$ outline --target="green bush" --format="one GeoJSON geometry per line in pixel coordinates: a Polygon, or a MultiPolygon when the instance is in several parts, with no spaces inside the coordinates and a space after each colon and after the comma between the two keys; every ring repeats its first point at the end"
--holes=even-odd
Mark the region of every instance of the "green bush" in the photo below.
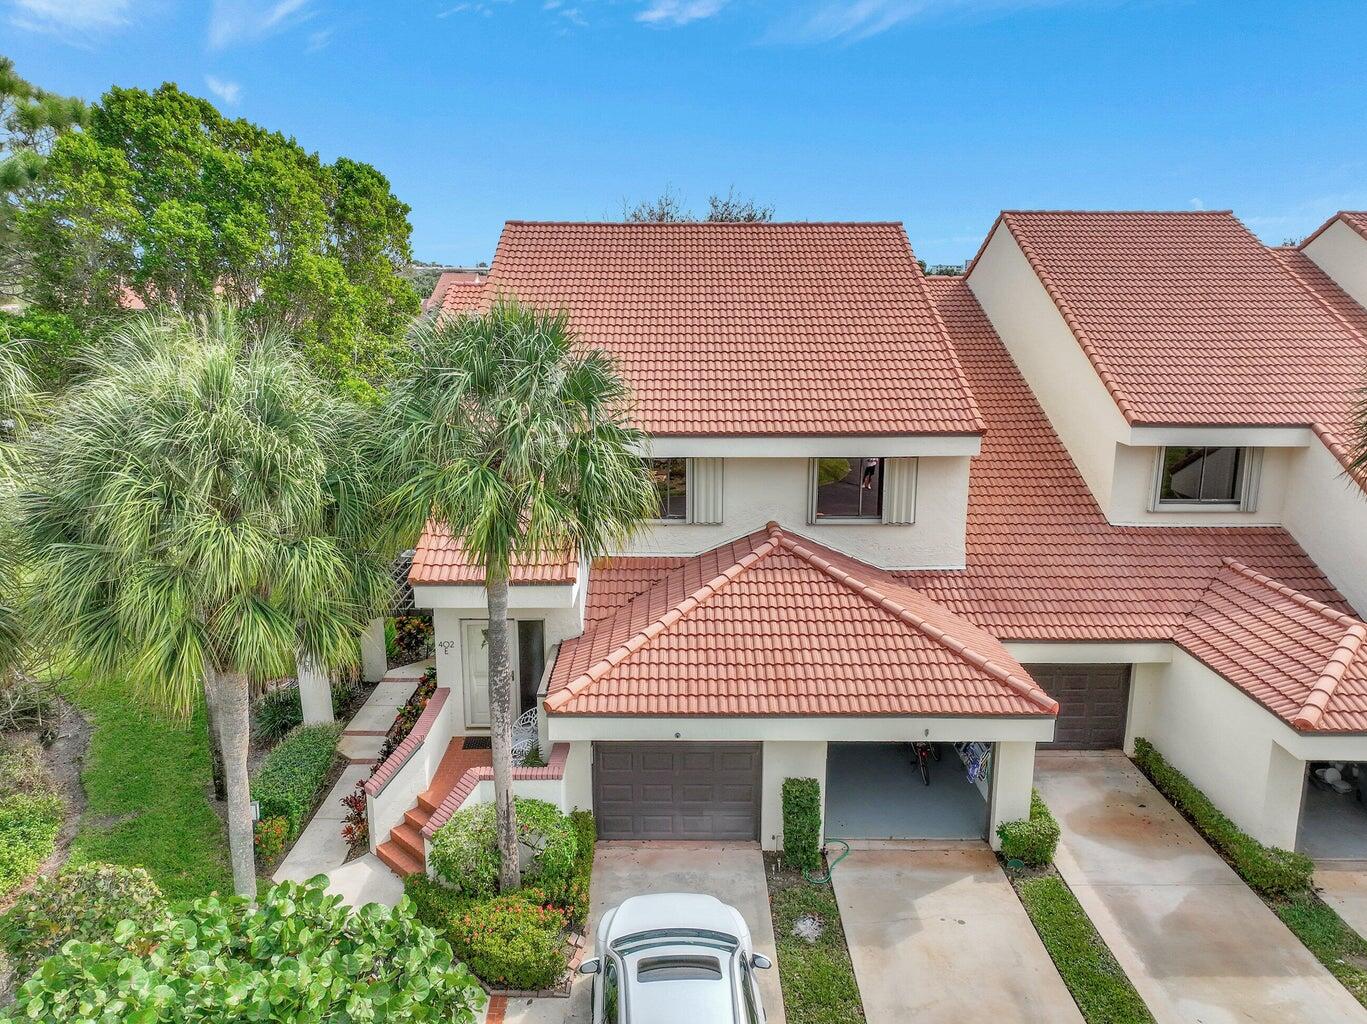
{"type": "MultiPolygon", "coordinates": [[[[498,892],[499,861],[493,804],[483,803],[458,810],[432,837],[429,861],[437,875],[455,890],[473,898],[489,898],[498,892]]],[[[573,876],[578,846],[576,830],[569,818],[548,802],[521,798],[515,801],[518,823],[519,840],[526,854],[523,876],[525,883],[561,890],[573,876]]]]}
{"type": "Polygon", "coordinates": [[[537,884],[551,904],[562,910],[570,922],[582,928],[587,920],[590,907],[591,889],[591,879],[596,838],[596,826],[592,813],[588,811],[576,810],[568,815],[570,827],[575,831],[576,847],[574,864],[571,873],[562,881],[547,882],[544,878],[537,884]]]}
{"type": "Polygon", "coordinates": [[[164,918],[168,909],[162,893],[144,869],[93,863],[65,870],[55,878],[41,878],[0,920],[0,949],[6,954],[20,979],[28,977],[48,957],[57,953],[67,941],[110,942],[120,921],[131,920],[146,925],[164,918]]]}
{"type": "Polygon", "coordinates": [[[404,893],[412,902],[415,915],[418,920],[444,935],[448,934],[456,914],[464,912],[473,902],[471,898],[421,873],[415,873],[404,878],[404,893]]]}
{"type": "Polygon", "coordinates": [[[1175,768],[1144,738],[1136,738],[1134,762],[1169,801],[1193,823],[1199,832],[1224,856],[1239,875],[1256,891],[1271,897],[1292,898],[1311,891],[1313,883],[1314,862],[1303,854],[1263,845],[1242,831],[1210,801],[1208,797],[1175,768]]]}
{"type": "Polygon", "coordinates": [[[494,986],[523,990],[547,989],[559,983],[568,968],[568,949],[563,934],[566,922],[563,912],[554,907],[534,888],[471,905],[452,919],[451,931],[453,951],[479,978],[494,986]]]}
{"type": "Polygon", "coordinates": [[[783,840],[783,854],[789,864],[804,871],[817,871],[821,865],[821,798],[819,781],[813,778],[786,778],[782,784],[783,840]]]}
{"type": "Polygon", "coordinates": [[[996,831],[1001,843],[1001,854],[1008,859],[1017,859],[1030,866],[1037,867],[1052,863],[1060,836],[1060,828],[1037,791],[1032,791],[1029,819],[1003,822],[996,831]]]}
{"type": "Polygon", "coordinates": [[[405,900],[392,910],[373,903],[354,911],[325,890],[325,879],[316,878],[304,885],[283,882],[264,891],[256,908],[240,898],[198,900],[178,916],[159,921],[122,921],[108,942],[70,942],[18,990],[15,1017],[57,1024],[93,1021],[204,1024],[233,1020],[270,1022],[351,1021],[472,1022],[483,997],[467,969],[456,963],[449,943],[413,917],[412,905],[405,900]]]}
{"type": "MultiPolygon", "coordinates": [[[[258,698],[253,709],[253,723],[257,736],[267,743],[274,743],[302,724],[303,718],[300,692],[297,685],[286,685],[270,691],[258,698]]],[[[334,713],[340,713],[355,700],[359,686],[350,680],[340,680],[332,682],[330,690],[334,713]]]]}
{"type": "Polygon", "coordinates": [[[265,756],[252,783],[252,797],[260,803],[260,818],[283,817],[288,823],[288,837],[290,841],[298,836],[318,801],[333,766],[338,742],[343,726],[339,723],[298,728],[289,734],[265,756]]]}
{"type": "Polygon", "coordinates": [[[49,744],[55,739],[59,713],[59,705],[48,683],[16,674],[7,680],[0,680],[0,732],[36,732],[45,744],[49,744]]]}
{"type": "Polygon", "coordinates": [[[288,835],[289,825],[285,818],[277,816],[259,819],[254,825],[254,844],[258,866],[266,866],[272,864],[284,853],[288,835]]]}
{"type": "Polygon", "coordinates": [[[29,877],[53,851],[62,820],[64,809],[63,800],[52,794],[20,793],[0,799],[0,896],[7,894],[29,877]]]}

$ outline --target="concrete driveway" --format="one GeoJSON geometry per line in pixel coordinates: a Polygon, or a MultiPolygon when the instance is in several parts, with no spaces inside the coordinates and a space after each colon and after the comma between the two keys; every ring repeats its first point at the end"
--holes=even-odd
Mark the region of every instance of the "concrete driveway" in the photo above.
{"type": "Polygon", "coordinates": [[[1366,1012],[1121,753],[1075,754],[1042,751],[1036,761],[1036,786],[1063,828],[1056,865],[1160,1024],[1185,1021],[1194,1024],[1281,1024],[1286,1021],[1367,1022],[1366,1012]]]}
{"type": "Polygon", "coordinates": [[[908,847],[852,851],[833,871],[834,886],[868,1024],[959,1024],[963,1022],[1081,1024],[1082,1018],[1027,915],[991,851],[979,843],[932,849],[908,847]]]}
{"type": "MultiPolygon", "coordinates": [[[[633,895],[667,892],[693,892],[710,894],[738,909],[748,924],[756,950],[775,962],[776,968],[757,973],[768,1024],[786,1024],[770,910],[762,857],[758,845],[740,844],[599,842],[595,855],[589,940],[604,912],[633,895]]],[[[570,1000],[511,1000],[504,1012],[506,1024],[557,1024],[561,1021],[586,1024],[590,1021],[591,978],[576,977],[570,1000]]]]}

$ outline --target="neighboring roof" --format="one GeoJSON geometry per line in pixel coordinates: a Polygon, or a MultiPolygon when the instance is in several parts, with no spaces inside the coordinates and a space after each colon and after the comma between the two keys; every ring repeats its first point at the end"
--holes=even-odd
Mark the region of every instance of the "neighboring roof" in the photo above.
{"type": "Polygon", "coordinates": [[[1363,237],[1367,239],[1367,212],[1359,211],[1339,211],[1303,240],[1296,248],[1303,249],[1336,222],[1340,221],[1363,237]]]}
{"type": "Polygon", "coordinates": [[[423,312],[438,310],[451,313],[474,312],[479,308],[483,285],[487,277],[487,271],[443,271],[439,277],[430,296],[423,303],[423,312]]]}
{"type": "Polygon", "coordinates": [[[1307,597],[1234,560],[1228,558],[1178,632],[1175,639],[1182,647],[1292,725],[1303,731],[1361,732],[1367,730],[1367,651],[1362,650],[1367,634],[1367,624],[1307,597]]]}
{"type": "Polygon", "coordinates": [[[823,715],[1050,716],[1058,704],[1041,690],[995,637],[882,571],[771,524],[764,530],[695,557],[677,561],[641,592],[562,645],[549,680],[545,709],[558,714],[800,716],[823,715]]]}
{"type": "MultiPolygon", "coordinates": [[[[453,538],[445,526],[429,521],[415,550],[408,579],[410,585],[483,585],[484,569],[472,559],[459,540],[453,538]]],[[[576,582],[578,570],[578,556],[571,554],[516,559],[510,570],[510,585],[568,585],[576,582]]]]}
{"type": "Polygon", "coordinates": [[[1309,426],[1328,432],[1340,450],[1345,442],[1339,428],[1352,405],[1367,364],[1367,339],[1326,311],[1322,302],[1228,211],[1155,212],[1006,211],[998,223],[1009,229],[1128,422],[1149,425],[1309,426]]]}
{"type": "Polygon", "coordinates": [[[504,228],[482,297],[486,306],[503,293],[542,307],[566,308],[579,338],[614,355],[634,395],[636,423],[655,435],[843,435],[976,434],[982,428],[975,405],[925,288],[924,280],[900,224],[538,223],[511,221],[504,228]]]}

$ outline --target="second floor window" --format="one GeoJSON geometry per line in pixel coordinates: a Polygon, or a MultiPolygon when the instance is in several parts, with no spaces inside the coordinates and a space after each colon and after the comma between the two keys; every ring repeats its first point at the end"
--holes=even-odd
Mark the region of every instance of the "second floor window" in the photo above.
{"type": "Polygon", "coordinates": [[[880,520],[882,516],[884,460],[877,458],[821,458],[816,460],[816,480],[815,513],[817,519],[867,519],[880,520]]]}
{"type": "Polygon", "coordinates": [[[1243,498],[1244,478],[1247,450],[1240,447],[1167,447],[1163,449],[1158,496],[1160,504],[1240,504],[1243,498]]]}
{"type": "Polygon", "coordinates": [[[683,458],[649,459],[647,465],[653,480],[659,500],[658,519],[680,521],[685,520],[687,515],[687,459],[683,458]]]}

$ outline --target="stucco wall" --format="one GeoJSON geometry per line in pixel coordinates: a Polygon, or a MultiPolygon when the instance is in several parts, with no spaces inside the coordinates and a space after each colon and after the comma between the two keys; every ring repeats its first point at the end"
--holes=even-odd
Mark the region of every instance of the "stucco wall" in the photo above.
{"type": "Polygon", "coordinates": [[[762,847],[766,850],[777,850],[782,848],[782,784],[786,778],[816,778],[821,789],[822,834],[824,835],[824,803],[826,787],[827,742],[796,742],[768,741],[763,744],[762,761],[762,795],[760,833],[762,847]]]}
{"type": "Polygon", "coordinates": [[[1298,448],[1262,448],[1256,509],[1250,512],[1203,509],[1153,512],[1149,509],[1161,447],[1118,445],[1108,519],[1115,524],[1142,525],[1224,526],[1229,525],[1279,525],[1282,520],[1290,466],[1303,450],[1298,448]]]}
{"type": "Polygon", "coordinates": [[[1102,509],[1109,507],[1118,445],[1129,429],[1104,385],[1008,229],[999,224],[968,277],[968,283],[1102,509]]]}
{"type": "MultiPolygon", "coordinates": [[[[727,458],[723,471],[723,515],[721,524],[658,523],[643,531],[628,548],[628,553],[682,555],[697,554],[764,527],[770,521],[873,564],[889,568],[961,568],[965,563],[965,537],[970,459],[966,457],[920,457],[917,469],[916,522],[910,525],[862,524],[809,524],[809,460],[804,458],[727,458]]],[[[860,451],[851,451],[849,457],[861,456],[860,451]]]]}
{"type": "Polygon", "coordinates": [[[988,840],[993,849],[1000,849],[1000,840],[997,834],[997,827],[1004,822],[1028,818],[1033,784],[1035,745],[1033,741],[1019,742],[997,742],[993,753],[991,796],[989,803],[988,840]]]}
{"type": "Polygon", "coordinates": [[[1169,665],[1135,665],[1132,680],[1132,733],[1148,740],[1242,829],[1266,844],[1294,849],[1299,818],[1304,762],[1288,753],[1278,742],[1289,742],[1295,737],[1288,726],[1184,651],[1175,649],[1169,665]]]}
{"type": "Polygon", "coordinates": [[[1307,245],[1303,251],[1360,304],[1367,306],[1367,240],[1340,221],[1336,221],[1307,245]]]}
{"type": "Polygon", "coordinates": [[[1367,496],[1357,484],[1345,476],[1341,463],[1317,440],[1292,460],[1288,476],[1283,523],[1299,543],[1361,615],[1367,614],[1367,496]]]}

